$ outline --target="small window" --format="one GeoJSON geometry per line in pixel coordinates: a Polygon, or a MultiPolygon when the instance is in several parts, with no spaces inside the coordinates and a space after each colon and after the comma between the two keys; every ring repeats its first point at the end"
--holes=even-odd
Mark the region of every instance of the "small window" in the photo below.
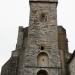
{"type": "Polygon", "coordinates": [[[44,50],[44,48],[45,47],[41,46],[41,50],[44,50]]]}
{"type": "Polygon", "coordinates": [[[46,22],[47,20],[47,15],[45,13],[41,13],[40,16],[40,21],[42,22],[46,22]]]}

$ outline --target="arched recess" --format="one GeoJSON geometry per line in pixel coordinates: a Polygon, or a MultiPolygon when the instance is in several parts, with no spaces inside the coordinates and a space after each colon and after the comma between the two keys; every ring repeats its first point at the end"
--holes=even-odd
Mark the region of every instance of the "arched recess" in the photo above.
{"type": "Polygon", "coordinates": [[[37,72],[37,75],[48,75],[47,71],[43,70],[41,70],[37,72]]]}
{"type": "Polygon", "coordinates": [[[42,67],[47,66],[48,66],[49,63],[48,62],[49,58],[48,60],[48,54],[44,52],[40,52],[42,53],[38,54],[37,59],[37,64],[40,66],[44,66],[42,67]]]}

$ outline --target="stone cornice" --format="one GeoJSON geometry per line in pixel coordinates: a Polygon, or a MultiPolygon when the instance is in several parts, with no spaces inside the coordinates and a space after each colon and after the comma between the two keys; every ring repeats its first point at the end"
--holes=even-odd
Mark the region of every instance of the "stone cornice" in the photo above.
{"type": "Polygon", "coordinates": [[[30,2],[41,3],[58,3],[58,0],[29,0],[30,2]]]}

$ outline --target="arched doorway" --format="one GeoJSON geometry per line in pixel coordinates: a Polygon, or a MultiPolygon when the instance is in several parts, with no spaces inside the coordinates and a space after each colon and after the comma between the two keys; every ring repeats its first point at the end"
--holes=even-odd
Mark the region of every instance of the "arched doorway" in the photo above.
{"type": "Polygon", "coordinates": [[[48,75],[47,71],[43,70],[39,70],[41,71],[37,72],[37,75],[48,75]]]}
{"type": "Polygon", "coordinates": [[[40,66],[48,66],[48,57],[47,53],[43,52],[42,51],[39,55],[38,53],[37,60],[37,64],[40,66]]]}

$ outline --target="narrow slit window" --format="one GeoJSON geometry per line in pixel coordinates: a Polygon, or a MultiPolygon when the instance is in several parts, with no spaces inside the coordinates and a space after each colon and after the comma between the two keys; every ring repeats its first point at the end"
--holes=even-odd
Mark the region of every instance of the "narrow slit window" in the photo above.
{"type": "Polygon", "coordinates": [[[41,46],[41,50],[44,50],[44,48],[45,47],[41,46]]]}

